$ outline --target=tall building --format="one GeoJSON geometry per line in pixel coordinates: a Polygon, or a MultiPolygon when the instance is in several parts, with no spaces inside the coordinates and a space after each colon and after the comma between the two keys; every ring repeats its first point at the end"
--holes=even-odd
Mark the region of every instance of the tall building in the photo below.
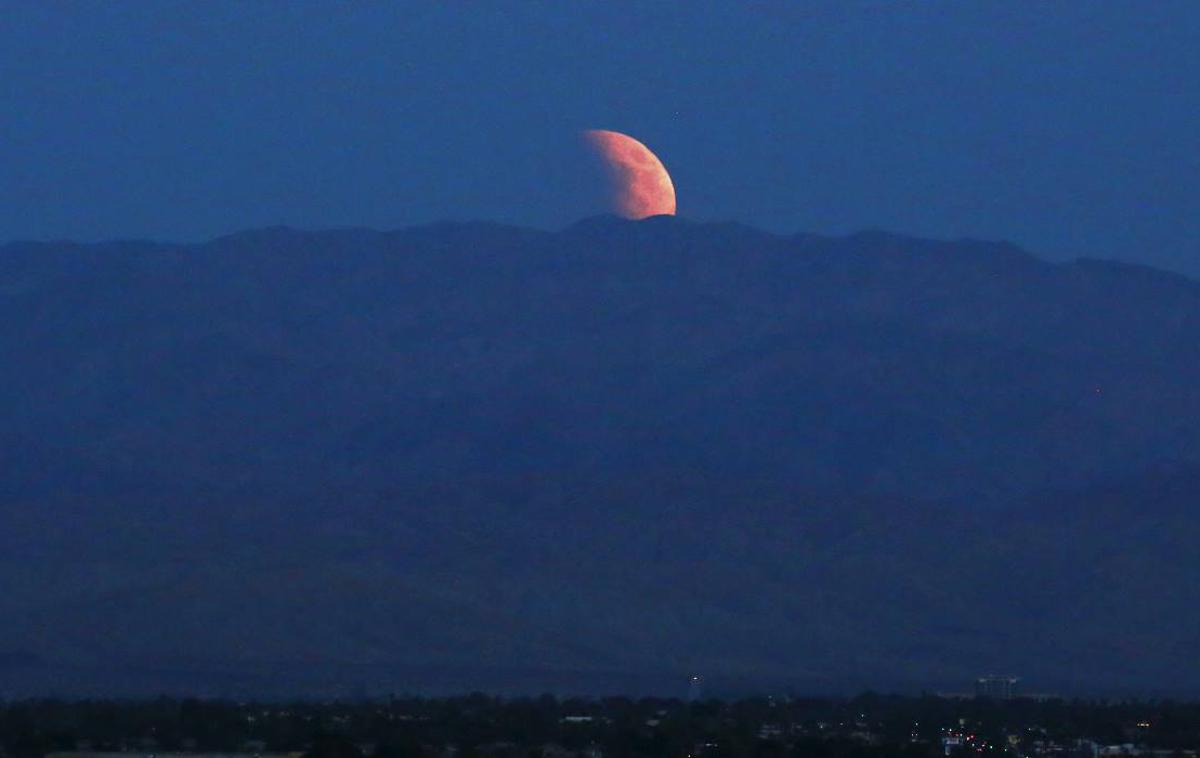
{"type": "Polygon", "coordinates": [[[1015,687],[1019,679],[1015,677],[990,675],[978,678],[975,683],[975,694],[977,698],[986,698],[1000,700],[1008,700],[1014,696],[1015,687]]]}

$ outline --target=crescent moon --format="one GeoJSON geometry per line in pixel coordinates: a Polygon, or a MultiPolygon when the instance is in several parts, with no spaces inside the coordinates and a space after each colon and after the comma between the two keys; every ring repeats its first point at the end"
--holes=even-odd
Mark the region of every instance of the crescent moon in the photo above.
{"type": "Polygon", "coordinates": [[[675,190],[671,179],[660,159],[641,142],[627,135],[614,131],[593,129],[584,131],[584,138],[604,163],[609,173],[613,192],[612,201],[614,211],[628,219],[641,219],[655,215],[674,215],[676,211],[675,190]]]}

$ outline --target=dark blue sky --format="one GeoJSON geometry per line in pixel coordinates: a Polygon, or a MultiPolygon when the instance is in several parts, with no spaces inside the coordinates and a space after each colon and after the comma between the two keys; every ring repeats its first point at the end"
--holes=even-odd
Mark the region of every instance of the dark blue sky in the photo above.
{"type": "Polygon", "coordinates": [[[776,231],[848,232],[871,226],[926,236],[1008,238],[1049,257],[1088,255],[1125,258],[1200,274],[1200,2],[904,2],[471,3],[197,2],[44,3],[0,1],[0,239],[141,237],[193,240],[260,225],[393,227],[442,219],[491,219],[554,229],[602,209],[575,135],[595,126],[629,132],[657,151],[675,178],[681,215],[704,220],[734,219],[776,231]]]}

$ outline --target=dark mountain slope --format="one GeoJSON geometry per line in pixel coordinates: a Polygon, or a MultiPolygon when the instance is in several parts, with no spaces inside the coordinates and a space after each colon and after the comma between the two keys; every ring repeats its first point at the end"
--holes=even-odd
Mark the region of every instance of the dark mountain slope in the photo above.
{"type": "Polygon", "coordinates": [[[0,564],[0,648],[33,656],[10,677],[11,688],[124,686],[317,687],[354,680],[394,689],[452,686],[662,686],[697,668],[725,681],[823,688],[953,686],[981,670],[1010,670],[1061,688],[1182,689],[1195,682],[1200,565],[1187,547],[1198,522],[1189,507],[1200,448],[1200,283],[1150,269],[1092,261],[1052,266],[1003,243],[922,241],[873,232],[845,238],[777,237],[739,226],[594,218],[555,234],[487,224],[435,225],[392,232],[257,230],[195,246],[18,244],[0,248],[0,564]]]}

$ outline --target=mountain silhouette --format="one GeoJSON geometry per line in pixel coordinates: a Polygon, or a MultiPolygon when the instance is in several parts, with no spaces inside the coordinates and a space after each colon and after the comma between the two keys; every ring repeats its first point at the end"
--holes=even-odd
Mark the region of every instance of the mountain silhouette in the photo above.
{"type": "Polygon", "coordinates": [[[190,246],[144,242],[10,244],[0,248],[0,353],[0,692],[334,692],[356,686],[392,692],[473,689],[682,692],[691,672],[728,689],[961,688],[978,673],[1009,671],[1047,690],[1193,693],[1200,670],[1200,515],[1200,282],[1145,267],[1105,261],[1045,262],[1007,243],[923,240],[872,231],[844,237],[778,236],[735,224],[592,217],[555,233],[487,223],[444,223],[395,231],[260,229],[190,246]]]}

